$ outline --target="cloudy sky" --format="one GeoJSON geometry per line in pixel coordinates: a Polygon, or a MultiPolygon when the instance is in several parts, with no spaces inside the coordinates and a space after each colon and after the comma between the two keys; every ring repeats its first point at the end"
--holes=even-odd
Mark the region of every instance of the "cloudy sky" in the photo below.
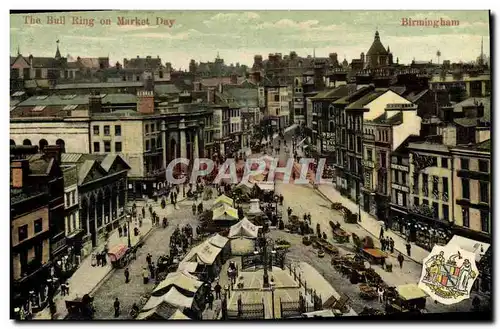
{"type": "Polygon", "coordinates": [[[481,38],[484,38],[484,51],[489,56],[489,17],[487,11],[257,11],[125,11],[101,12],[74,12],[31,15],[40,19],[39,24],[26,18],[24,14],[10,14],[11,55],[17,54],[18,46],[24,56],[55,56],[56,40],[60,40],[61,54],[84,57],[110,56],[112,63],[136,56],[160,56],[164,62],[170,62],[177,68],[187,69],[189,60],[204,61],[213,60],[219,52],[224,61],[252,65],[254,54],[261,54],[266,58],[269,53],[279,52],[286,54],[293,50],[301,56],[312,54],[314,49],[317,56],[325,56],[335,51],[341,60],[345,57],[350,60],[367,51],[373,40],[374,32],[378,28],[384,46],[389,46],[395,58],[399,58],[400,63],[409,63],[412,59],[437,61],[436,52],[441,51],[441,60],[468,61],[476,59],[480,52],[481,38]],[[433,27],[402,26],[402,20],[408,18],[414,20],[458,20],[460,25],[452,27],[445,26],[433,27]],[[149,26],[118,26],[118,17],[149,19],[149,26]],[[65,17],[65,25],[47,25],[48,16],[65,17]],[[81,21],[94,18],[94,26],[73,25],[73,20],[77,18],[81,21]],[[157,18],[175,21],[171,27],[167,25],[157,25],[157,18]],[[112,25],[101,25],[107,18],[112,25]]]}

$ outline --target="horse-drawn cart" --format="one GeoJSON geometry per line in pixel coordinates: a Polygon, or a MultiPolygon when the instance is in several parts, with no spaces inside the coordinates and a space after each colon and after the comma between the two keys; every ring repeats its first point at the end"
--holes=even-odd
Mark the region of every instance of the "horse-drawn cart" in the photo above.
{"type": "Polygon", "coordinates": [[[130,252],[130,250],[126,245],[122,244],[118,244],[109,250],[108,253],[109,258],[114,268],[122,268],[127,266],[131,259],[132,255],[130,252]]]}
{"type": "Polygon", "coordinates": [[[364,258],[365,257],[368,259],[370,263],[375,264],[380,264],[380,265],[384,266],[386,258],[388,257],[387,253],[386,253],[379,249],[375,248],[365,248],[361,250],[364,258]]]}
{"type": "Polygon", "coordinates": [[[341,243],[349,243],[349,240],[350,234],[344,230],[340,228],[337,228],[332,230],[333,234],[333,238],[334,238],[336,242],[341,243]]]}
{"type": "Polygon", "coordinates": [[[93,319],[95,311],[93,304],[93,297],[91,297],[87,293],[82,298],[77,297],[72,300],[65,300],[66,307],[68,314],[67,319],[78,319],[89,320],[93,319]]]}
{"type": "Polygon", "coordinates": [[[359,285],[360,293],[360,297],[366,300],[371,300],[376,299],[378,295],[375,289],[371,286],[367,284],[361,284],[359,285]]]}

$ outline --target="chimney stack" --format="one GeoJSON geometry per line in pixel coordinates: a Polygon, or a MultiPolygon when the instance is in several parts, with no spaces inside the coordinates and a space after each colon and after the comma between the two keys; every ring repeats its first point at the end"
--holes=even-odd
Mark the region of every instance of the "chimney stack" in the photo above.
{"type": "Polygon", "coordinates": [[[27,180],[29,173],[29,161],[25,159],[17,159],[12,161],[11,162],[11,186],[14,188],[23,188],[26,184],[27,186],[27,180]]]}
{"type": "Polygon", "coordinates": [[[54,158],[57,164],[60,164],[61,162],[61,155],[62,151],[60,146],[56,145],[46,145],[43,151],[45,157],[48,158],[54,158]]]}
{"type": "Polygon", "coordinates": [[[144,114],[153,114],[154,112],[154,92],[152,91],[148,91],[144,90],[142,91],[138,91],[137,96],[138,97],[137,104],[137,112],[144,114]]]}
{"type": "Polygon", "coordinates": [[[194,84],[194,91],[201,91],[201,82],[199,81],[195,81],[194,84]]]}
{"type": "Polygon", "coordinates": [[[89,96],[89,109],[91,113],[98,113],[102,112],[102,100],[100,95],[96,94],[93,94],[89,96]]]}
{"type": "Polygon", "coordinates": [[[208,88],[207,91],[207,103],[212,104],[215,102],[215,89],[213,88],[208,88]]]}

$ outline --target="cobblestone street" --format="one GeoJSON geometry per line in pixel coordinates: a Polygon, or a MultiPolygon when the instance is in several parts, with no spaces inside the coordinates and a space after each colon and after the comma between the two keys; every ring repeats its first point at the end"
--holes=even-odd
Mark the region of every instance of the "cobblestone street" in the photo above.
{"type": "MultiPolygon", "coordinates": [[[[169,239],[177,225],[183,226],[189,224],[194,227],[197,225],[197,219],[193,216],[191,208],[191,203],[187,201],[183,201],[178,204],[178,210],[172,211],[170,206],[163,210],[157,203],[153,207],[160,218],[160,223],[163,216],[167,216],[170,225],[166,228],[161,227],[155,228],[153,233],[147,239],[142,248],[138,249],[137,254],[137,259],[128,266],[130,274],[130,282],[125,284],[124,269],[116,269],[109,278],[94,294],[94,305],[96,309],[95,319],[114,319],[114,312],[113,303],[115,298],[119,298],[121,311],[119,319],[130,319],[129,313],[133,303],[139,303],[141,296],[151,292],[155,285],[154,280],[150,280],[148,284],[143,284],[142,273],[143,266],[147,266],[146,255],[150,253],[155,264],[157,259],[161,255],[169,252],[169,239]]],[[[138,202],[138,208],[143,207],[138,202]]]]}

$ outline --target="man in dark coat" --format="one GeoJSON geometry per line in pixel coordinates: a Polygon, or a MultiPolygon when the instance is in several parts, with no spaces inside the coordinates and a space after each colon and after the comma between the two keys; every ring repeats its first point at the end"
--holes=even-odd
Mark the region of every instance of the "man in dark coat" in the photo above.
{"type": "Polygon", "coordinates": [[[392,236],[389,241],[390,252],[393,253],[394,253],[394,243],[395,243],[393,239],[392,240],[392,236]]]}
{"type": "Polygon", "coordinates": [[[222,288],[219,283],[218,281],[214,288],[215,294],[215,298],[217,299],[221,299],[221,292],[222,288]]]}
{"type": "Polygon", "coordinates": [[[120,303],[117,297],[114,302],[114,316],[115,318],[119,317],[120,313],[120,303]]]}
{"type": "Polygon", "coordinates": [[[213,309],[213,305],[214,297],[212,292],[210,291],[207,296],[208,309],[212,310],[213,309]]]}
{"type": "Polygon", "coordinates": [[[408,256],[411,257],[411,245],[408,241],[406,244],[406,248],[408,256]]]}
{"type": "Polygon", "coordinates": [[[400,265],[401,270],[403,265],[404,259],[404,257],[400,252],[397,258],[398,261],[400,265]]]}
{"type": "Polygon", "coordinates": [[[124,272],[125,279],[125,283],[129,283],[130,279],[129,281],[130,272],[129,274],[129,270],[127,267],[124,272]]]}
{"type": "Polygon", "coordinates": [[[383,227],[381,227],[379,235],[379,240],[382,240],[384,236],[384,231],[383,227]]]}

